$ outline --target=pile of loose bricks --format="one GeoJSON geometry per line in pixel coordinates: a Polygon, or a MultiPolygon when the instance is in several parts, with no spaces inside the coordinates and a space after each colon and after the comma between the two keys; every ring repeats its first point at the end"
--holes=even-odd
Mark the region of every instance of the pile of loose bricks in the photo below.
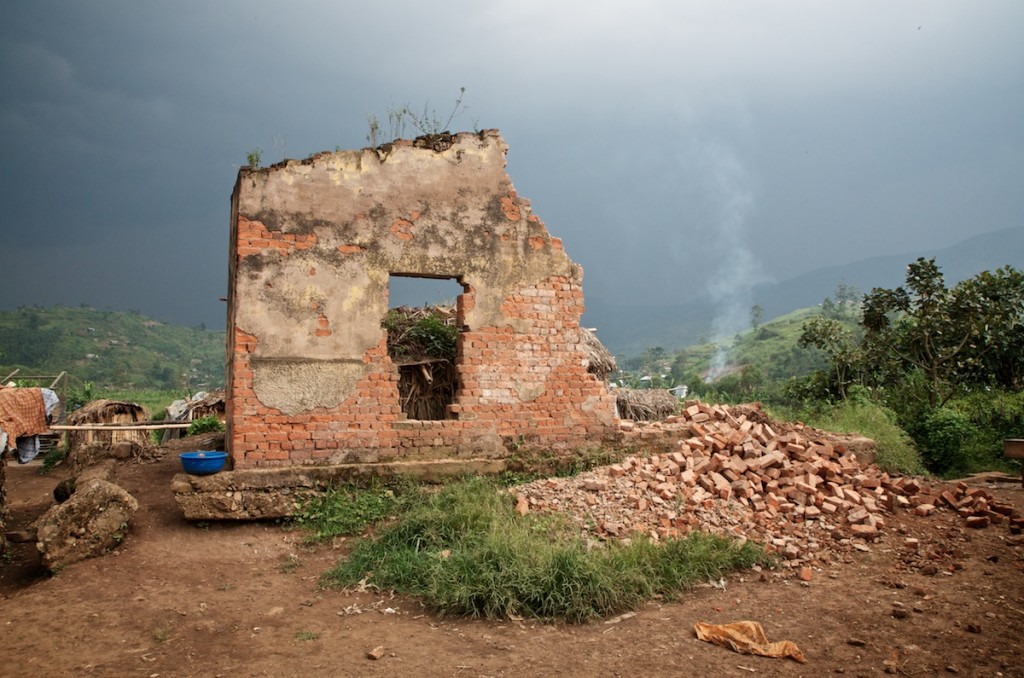
{"type": "Polygon", "coordinates": [[[681,434],[676,451],[644,457],[635,456],[572,478],[549,478],[513,488],[519,512],[560,512],[572,516],[590,539],[675,538],[697,529],[757,541],[779,555],[789,567],[825,563],[853,549],[865,550],[868,543],[880,538],[888,516],[902,509],[923,517],[948,508],[963,515],[969,528],[1008,522],[1013,533],[1020,533],[1023,519],[1008,505],[997,502],[981,487],[931,485],[918,478],[892,476],[872,464],[862,466],[841,437],[802,425],[772,422],[755,406],[715,406],[689,401],[681,415],[667,419],[664,426],[677,428],[681,434]]]}

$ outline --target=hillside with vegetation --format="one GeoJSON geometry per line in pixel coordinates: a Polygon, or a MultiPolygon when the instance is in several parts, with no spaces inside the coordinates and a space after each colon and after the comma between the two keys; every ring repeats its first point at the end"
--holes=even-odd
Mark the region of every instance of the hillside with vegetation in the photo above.
{"type": "Polygon", "coordinates": [[[982,272],[950,285],[934,259],[919,258],[907,266],[904,284],[891,288],[876,287],[864,295],[844,283],[819,306],[796,311],[761,325],[761,307],[751,308],[751,328],[719,343],[703,342],[672,354],[661,347],[648,348],[638,357],[621,361],[623,372],[618,376],[623,385],[669,388],[684,385],[688,394],[714,402],[763,401],[782,419],[799,420],[834,431],[860,433],[879,440],[881,453],[891,469],[907,472],[926,470],[949,476],[984,470],[1017,468],[1002,458],[1003,439],[1024,437],[1024,273],[1009,266],[982,272]]]}
{"type": "Polygon", "coordinates": [[[835,320],[852,333],[857,333],[856,311],[852,302],[843,303],[827,299],[823,305],[796,310],[763,323],[753,315],[750,327],[732,337],[718,341],[704,340],[671,353],[662,347],[648,348],[638,356],[619,360],[623,370],[616,376],[627,386],[674,387],[686,384],[689,393],[709,395],[713,392],[729,401],[762,397],[768,392],[781,389],[790,379],[806,377],[828,366],[827,354],[818,347],[800,342],[806,324],[814,318],[825,317],[835,320]]]}
{"type": "Polygon", "coordinates": [[[0,378],[20,368],[20,375],[69,373],[73,388],[89,384],[98,389],[155,389],[179,391],[194,391],[224,387],[225,335],[223,331],[211,331],[203,327],[184,327],[159,322],[134,311],[99,310],[85,306],[77,308],[58,306],[47,308],[23,306],[17,310],[0,312],[0,378]]]}

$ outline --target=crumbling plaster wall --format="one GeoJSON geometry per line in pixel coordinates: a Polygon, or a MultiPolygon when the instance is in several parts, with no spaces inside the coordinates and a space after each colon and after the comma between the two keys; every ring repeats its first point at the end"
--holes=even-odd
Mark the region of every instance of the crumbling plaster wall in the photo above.
{"type": "Polygon", "coordinates": [[[379,148],[318,154],[304,161],[290,161],[265,169],[241,169],[233,194],[229,304],[228,443],[236,467],[504,456],[511,440],[561,448],[595,444],[617,432],[613,396],[587,371],[578,322],[583,310],[580,270],[514,189],[504,169],[507,146],[496,130],[397,142],[379,148]],[[386,333],[380,324],[388,309],[388,287],[391,274],[455,278],[466,292],[459,298],[459,385],[449,420],[422,422],[405,421],[398,403],[398,375],[386,352],[386,333]]]}

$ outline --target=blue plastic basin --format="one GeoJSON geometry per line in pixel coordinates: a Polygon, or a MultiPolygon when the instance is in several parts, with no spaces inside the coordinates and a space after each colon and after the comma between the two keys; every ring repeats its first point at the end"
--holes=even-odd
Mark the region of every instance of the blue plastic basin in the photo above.
{"type": "Polygon", "coordinates": [[[182,453],[179,455],[183,468],[186,473],[197,475],[205,475],[217,473],[223,469],[225,465],[227,457],[227,452],[221,451],[193,451],[182,453]]]}

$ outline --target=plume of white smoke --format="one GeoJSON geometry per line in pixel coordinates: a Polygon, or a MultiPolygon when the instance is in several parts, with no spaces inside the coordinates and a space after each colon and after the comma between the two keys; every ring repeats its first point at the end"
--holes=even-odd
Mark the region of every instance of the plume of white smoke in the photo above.
{"type": "Polygon", "coordinates": [[[712,360],[706,382],[716,381],[727,369],[731,337],[744,328],[748,320],[752,301],[752,287],[766,279],[747,242],[747,220],[754,203],[752,180],[743,162],[732,148],[720,142],[703,143],[699,148],[698,158],[703,169],[704,187],[715,209],[715,226],[712,240],[702,246],[716,263],[714,272],[707,281],[706,290],[715,307],[712,329],[712,340],[718,343],[718,349],[712,360]]]}

